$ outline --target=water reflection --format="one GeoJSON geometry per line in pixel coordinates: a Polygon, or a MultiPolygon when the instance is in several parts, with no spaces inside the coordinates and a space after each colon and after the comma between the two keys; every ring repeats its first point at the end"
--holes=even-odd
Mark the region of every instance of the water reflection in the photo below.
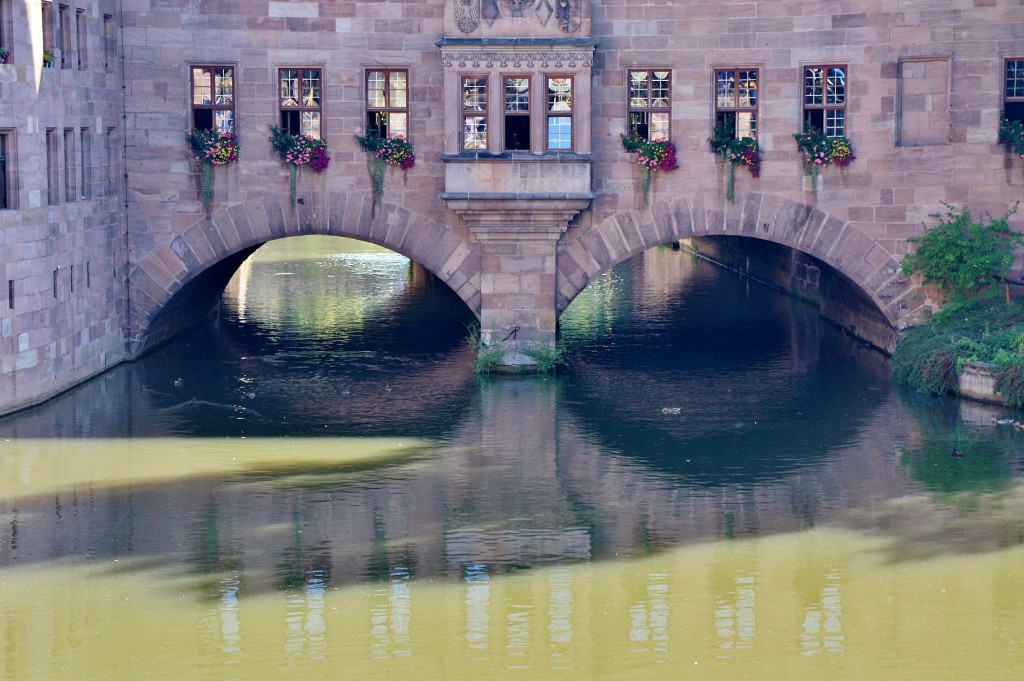
{"type": "Polygon", "coordinates": [[[0,560],[3,678],[269,678],[350,670],[355,678],[402,675],[408,678],[663,678],[665,670],[693,669],[698,678],[862,678],[903,678],[906,671],[1001,679],[1024,646],[1022,435],[990,423],[1002,410],[913,398],[889,390],[884,361],[821,323],[812,311],[670,249],[652,251],[594,283],[566,314],[562,331],[573,365],[557,378],[476,379],[464,334],[469,315],[460,301],[394,255],[310,256],[303,241],[295,250],[249,263],[226,297],[220,328],[200,330],[138,363],[120,368],[39,408],[0,422],[0,560]],[[975,652],[965,659],[948,650],[951,638],[975,652]]]}

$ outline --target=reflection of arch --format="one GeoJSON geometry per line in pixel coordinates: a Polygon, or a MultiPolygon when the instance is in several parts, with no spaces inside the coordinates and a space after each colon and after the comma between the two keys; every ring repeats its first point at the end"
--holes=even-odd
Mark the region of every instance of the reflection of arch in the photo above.
{"type": "Polygon", "coordinates": [[[233,272],[259,245],[275,239],[308,234],[344,236],[377,244],[405,256],[426,268],[452,289],[475,313],[480,314],[479,253],[433,218],[407,207],[384,203],[373,213],[370,201],[357,193],[304,192],[303,203],[292,210],[278,194],[268,194],[243,203],[227,205],[175,234],[169,244],[158,245],[140,257],[130,274],[131,350],[135,356],[207,316],[233,272]]]}
{"type": "Polygon", "coordinates": [[[914,285],[902,276],[898,260],[877,241],[852,224],[811,206],[780,197],[755,193],[737,194],[735,204],[723,206],[717,202],[706,202],[701,195],[672,197],[652,204],[649,211],[618,212],[574,234],[559,245],[558,258],[557,308],[559,315],[592,279],[632,256],[650,248],[680,239],[708,236],[743,236],[771,241],[808,254],[827,264],[845,276],[869,298],[892,326],[919,304],[913,297],[914,285]]]}

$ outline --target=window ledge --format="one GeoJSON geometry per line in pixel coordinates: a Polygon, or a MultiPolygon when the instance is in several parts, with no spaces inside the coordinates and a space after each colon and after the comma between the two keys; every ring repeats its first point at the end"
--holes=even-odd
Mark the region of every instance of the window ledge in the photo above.
{"type": "Polygon", "coordinates": [[[474,162],[481,161],[504,161],[546,163],[573,162],[577,163],[581,162],[590,163],[594,162],[595,158],[594,154],[588,154],[572,152],[546,152],[542,154],[536,154],[524,151],[496,152],[462,152],[454,154],[442,154],[441,159],[444,163],[474,162]]]}

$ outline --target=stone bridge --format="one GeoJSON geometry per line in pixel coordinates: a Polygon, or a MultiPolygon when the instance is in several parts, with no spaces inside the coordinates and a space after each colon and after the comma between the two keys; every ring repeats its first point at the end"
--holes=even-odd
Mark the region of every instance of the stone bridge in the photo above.
{"type": "Polygon", "coordinates": [[[147,350],[208,314],[237,266],[259,245],[275,239],[311,234],[343,236],[374,243],[400,253],[426,268],[450,287],[480,319],[501,320],[484,331],[504,338],[517,326],[528,341],[552,341],[557,318],[592,279],[643,250],[685,239],[712,236],[743,236],[773,242],[811,256],[835,269],[857,287],[892,327],[917,306],[913,300],[914,284],[900,275],[898,260],[856,226],[800,202],[753,192],[738,193],[734,204],[711,204],[696,196],[677,196],[652,203],[648,209],[614,212],[595,224],[569,227],[554,220],[538,239],[535,231],[504,232],[498,241],[463,237],[434,216],[386,201],[376,208],[367,196],[349,192],[314,191],[303,195],[301,204],[291,208],[287,196],[272,193],[221,208],[192,224],[144,256],[132,269],[132,335],[136,354],[147,350]]]}

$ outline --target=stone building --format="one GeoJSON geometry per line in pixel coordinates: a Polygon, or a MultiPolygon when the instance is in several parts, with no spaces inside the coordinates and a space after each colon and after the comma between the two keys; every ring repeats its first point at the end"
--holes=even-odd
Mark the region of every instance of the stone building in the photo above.
{"type": "Polygon", "coordinates": [[[591,279],[637,252],[679,239],[701,238],[726,257],[739,248],[780,282],[820,301],[823,313],[885,349],[930,301],[927,292],[898,274],[908,243],[946,203],[1000,216],[1024,195],[1023,163],[996,141],[1002,116],[1024,120],[1024,6],[1017,0],[395,0],[380,3],[330,0],[0,0],[0,284],[7,295],[0,308],[0,413],[34,404],[139,353],[208,315],[227,279],[250,252],[268,240],[310,232],[351,236],[387,246],[426,267],[452,288],[480,318],[486,341],[552,342],[559,314],[591,279]],[[856,160],[807,173],[795,137],[807,124],[848,143],[856,160]],[[320,173],[305,165],[296,174],[271,143],[270,126],[322,140],[331,161],[320,173]],[[416,165],[386,168],[378,197],[359,136],[375,135],[410,141],[416,165]],[[204,196],[204,167],[186,141],[192,129],[232,133],[239,160],[209,167],[209,194],[204,196]],[[665,138],[673,143],[679,168],[645,173],[637,159],[665,138]],[[759,172],[725,162],[710,140],[722,147],[757,149],[759,172]],[[624,149],[623,134],[647,145],[624,149]]]}

